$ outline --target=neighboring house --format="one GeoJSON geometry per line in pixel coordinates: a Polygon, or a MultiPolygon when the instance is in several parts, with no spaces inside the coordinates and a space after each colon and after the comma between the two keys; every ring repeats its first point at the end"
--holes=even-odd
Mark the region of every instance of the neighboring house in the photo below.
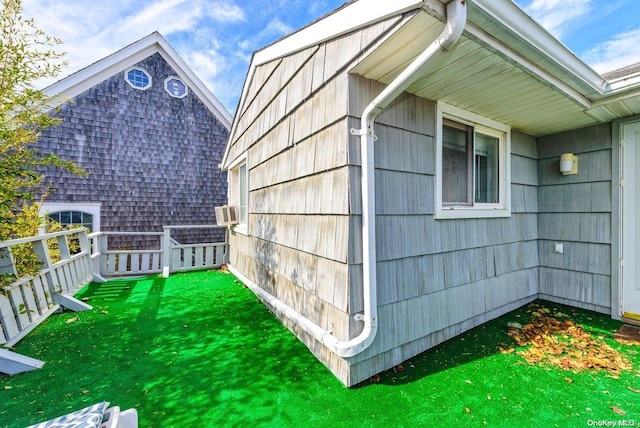
{"type": "Polygon", "coordinates": [[[640,311],[639,230],[636,212],[640,187],[640,131],[640,69],[633,67],[602,78],[509,0],[401,1],[352,0],[336,11],[254,54],[222,163],[229,174],[229,204],[240,205],[240,224],[231,229],[230,267],[344,384],[354,385],[464,331],[539,298],[605,313],[615,317],[639,318],[640,311]],[[579,158],[577,175],[559,172],[560,156],[571,152],[579,158]]]}
{"type": "Polygon", "coordinates": [[[48,170],[46,181],[52,182],[53,189],[42,209],[62,223],[84,225],[95,231],[161,232],[164,224],[215,224],[214,207],[225,203],[227,198],[226,176],[219,167],[231,124],[232,116],[177,54],[159,33],[152,34],[46,88],[45,93],[56,98],[54,115],[62,119],[62,123],[43,132],[37,145],[42,153],[52,152],[85,168],[89,174],[88,178],[78,177],[59,170],[48,170]]]}

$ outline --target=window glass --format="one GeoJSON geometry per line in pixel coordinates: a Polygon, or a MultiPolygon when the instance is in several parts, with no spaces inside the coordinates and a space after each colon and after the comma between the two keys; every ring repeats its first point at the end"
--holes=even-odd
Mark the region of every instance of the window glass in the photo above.
{"type": "Polygon", "coordinates": [[[135,67],[127,70],[126,73],[126,79],[130,86],[134,88],[143,90],[149,88],[151,85],[151,76],[144,70],[140,68],[135,67]]]}
{"type": "Polygon", "coordinates": [[[499,158],[499,138],[475,132],[475,203],[499,203],[499,170],[498,166],[499,158]]]}
{"type": "Polygon", "coordinates": [[[63,225],[71,226],[86,227],[91,231],[93,227],[93,215],[87,213],[76,211],[60,211],[62,212],[50,213],[49,216],[50,218],[59,223],[63,225]]]}
{"type": "Polygon", "coordinates": [[[247,209],[248,190],[247,181],[247,166],[245,162],[244,164],[239,167],[239,207],[240,215],[239,222],[246,225],[248,216],[247,209]]]}
{"type": "Polygon", "coordinates": [[[442,198],[443,204],[469,204],[469,167],[468,162],[470,150],[469,133],[466,126],[454,123],[447,120],[443,128],[442,167],[443,184],[442,189],[442,198]]]}
{"type": "Polygon", "coordinates": [[[496,121],[442,102],[438,102],[437,111],[437,122],[439,126],[437,137],[436,162],[435,217],[439,219],[459,218],[509,217],[511,213],[510,188],[510,127],[496,121]]]}
{"type": "Polygon", "coordinates": [[[187,94],[187,87],[179,78],[175,77],[170,77],[165,80],[165,89],[172,97],[179,98],[184,98],[187,94]]]}

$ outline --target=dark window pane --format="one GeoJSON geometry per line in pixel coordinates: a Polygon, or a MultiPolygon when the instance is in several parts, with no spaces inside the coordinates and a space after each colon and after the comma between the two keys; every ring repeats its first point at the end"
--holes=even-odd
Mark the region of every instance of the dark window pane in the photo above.
{"type": "Polygon", "coordinates": [[[443,130],[442,159],[442,200],[443,204],[469,204],[469,168],[468,161],[469,157],[468,130],[444,125],[443,130]]]}
{"type": "Polygon", "coordinates": [[[480,203],[499,203],[499,139],[492,136],[476,133],[475,136],[475,202],[480,203]]]}

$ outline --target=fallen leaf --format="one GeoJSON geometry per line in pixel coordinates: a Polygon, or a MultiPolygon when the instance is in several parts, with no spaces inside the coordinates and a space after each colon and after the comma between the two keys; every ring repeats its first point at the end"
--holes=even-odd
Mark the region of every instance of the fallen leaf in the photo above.
{"type": "Polygon", "coordinates": [[[625,415],[627,412],[615,406],[611,406],[611,409],[616,413],[620,415],[625,415]]]}
{"type": "Polygon", "coordinates": [[[79,320],[79,317],[74,317],[70,318],[65,321],[66,323],[70,323],[75,322],[79,320]]]}
{"type": "Polygon", "coordinates": [[[525,325],[520,329],[511,328],[507,334],[515,341],[518,346],[527,348],[516,352],[531,364],[540,364],[553,366],[570,371],[593,370],[606,370],[611,378],[618,378],[620,372],[632,369],[632,365],[627,357],[611,347],[599,337],[594,337],[580,326],[569,320],[560,320],[542,315],[551,312],[545,308],[540,308],[532,313],[532,317],[529,324],[525,325]]]}
{"type": "Polygon", "coordinates": [[[85,302],[89,301],[90,300],[92,299],[89,297],[83,297],[81,300],[85,302]]]}
{"type": "Polygon", "coordinates": [[[87,389],[81,391],[82,396],[83,395],[87,394],[88,392],[89,394],[89,390],[85,390],[87,389]]]}
{"type": "Polygon", "coordinates": [[[474,383],[470,380],[465,380],[465,383],[472,384],[474,383]]]}
{"type": "Polygon", "coordinates": [[[4,390],[8,390],[12,389],[12,386],[7,386],[9,385],[3,387],[4,390]]]}
{"type": "Polygon", "coordinates": [[[471,412],[471,411],[468,407],[466,408],[465,409],[466,413],[470,414],[471,412]]]}
{"type": "Polygon", "coordinates": [[[640,389],[635,389],[629,386],[628,389],[633,392],[640,393],[640,389]]]}
{"type": "Polygon", "coordinates": [[[568,383],[572,383],[574,382],[571,378],[567,377],[565,377],[564,380],[568,383]]]}
{"type": "Polygon", "coordinates": [[[379,383],[381,379],[381,377],[377,374],[375,375],[370,379],[375,383],[379,383]]]}
{"type": "Polygon", "coordinates": [[[100,314],[104,315],[108,314],[108,311],[103,310],[99,312],[101,313],[100,314]]]}

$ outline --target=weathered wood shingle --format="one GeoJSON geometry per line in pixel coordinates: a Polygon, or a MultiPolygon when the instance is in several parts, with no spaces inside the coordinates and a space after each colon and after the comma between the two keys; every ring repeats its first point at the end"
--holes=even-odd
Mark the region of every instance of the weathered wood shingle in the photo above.
{"type": "Polygon", "coordinates": [[[163,224],[215,224],[214,206],[225,205],[227,198],[227,175],[218,168],[228,137],[228,131],[219,120],[191,90],[183,99],[171,97],[165,90],[163,84],[166,77],[178,75],[158,52],[136,64],[152,76],[153,86],[146,90],[136,90],[124,81],[124,73],[120,72],[63,104],[55,114],[63,120],[61,124],[42,133],[38,144],[42,153],[54,153],[75,162],[90,174],[85,179],[57,170],[46,171],[47,178],[54,186],[47,202],[101,202],[101,229],[121,231],[160,231],[163,224]]]}

